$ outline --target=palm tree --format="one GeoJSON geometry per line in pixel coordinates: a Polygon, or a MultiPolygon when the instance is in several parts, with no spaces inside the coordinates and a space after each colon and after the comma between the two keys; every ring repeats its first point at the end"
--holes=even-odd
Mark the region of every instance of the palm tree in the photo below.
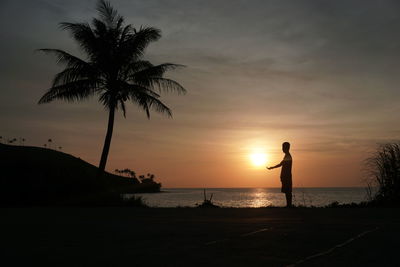
{"type": "Polygon", "coordinates": [[[91,25],[87,23],[71,23],[65,22],[60,24],[61,29],[69,31],[76,42],[87,56],[86,60],[74,56],[64,51],[56,49],[40,49],[40,51],[55,55],[58,63],[64,65],[65,69],[56,75],[53,81],[52,86],[40,99],[39,104],[51,102],[56,99],[62,99],[70,102],[83,100],[94,95],[99,96],[99,100],[108,112],[108,125],[103,148],[99,165],[99,175],[104,172],[109,151],[113,130],[115,110],[121,109],[125,118],[126,115],[125,101],[131,101],[145,111],[150,120],[150,109],[154,110],[172,117],[171,110],[160,99],[160,92],[170,92],[185,93],[186,91],[178,82],[164,77],[165,72],[182,66],[170,63],[155,65],[143,59],[144,52],[149,43],[158,40],[161,36],[160,30],[152,27],[141,27],[137,29],[129,25],[123,26],[124,20],[107,1],[99,0],[97,7],[100,18],[94,18],[91,25]]]}

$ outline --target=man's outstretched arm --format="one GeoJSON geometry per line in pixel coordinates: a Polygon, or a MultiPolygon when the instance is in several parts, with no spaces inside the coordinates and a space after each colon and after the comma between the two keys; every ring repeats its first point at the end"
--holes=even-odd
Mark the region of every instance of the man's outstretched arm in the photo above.
{"type": "Polygon", "coordinates": [[[272,167],[267,167],[268,171],[269,170],[280,167],[282,166],[283,160],[282,162],[277,165],[276,165],[272,167]]]}

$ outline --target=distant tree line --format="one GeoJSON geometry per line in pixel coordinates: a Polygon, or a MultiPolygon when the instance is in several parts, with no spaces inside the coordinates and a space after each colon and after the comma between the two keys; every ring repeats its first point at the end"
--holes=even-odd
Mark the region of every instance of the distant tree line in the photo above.
{"type": "MultiPolygon", "coordinates": [[[[19,138],[11,138],[9,139],[2,136],[0,136],[0,143],[3,143],[3,141],[7,144],[12,145],[17,144],[17,141],[20,146],[24,146],[26,141],[26,139],[21,137],[19,138]]],[[[61,151],[62,150],[62,146],[58,146],[54,144],[53,140],[50,138],[49,138],[46,143],[43,144],[43,147],[47,148],[51,148],[53,147],[53,149],[57,150],[57,149],[61,151]],[[53,143],[53,146],[52,145],[53,143]]]]}
{"type": "Polygon", "coordinates": [[[147,173],[147,175],[140,175],[137,177],[135,172],[132,170],[128,168],[124,168],[126,169],[115,169],[115,173],[118,175],[121,175],[126,177],[140,180],[141,183],[154,183],[155,175],[150,173],[147,173]]]}

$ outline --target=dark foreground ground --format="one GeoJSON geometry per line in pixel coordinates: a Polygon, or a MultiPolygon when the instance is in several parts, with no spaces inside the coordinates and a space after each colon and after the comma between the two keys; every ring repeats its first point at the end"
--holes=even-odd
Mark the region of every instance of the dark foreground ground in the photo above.
{"type": "Polygon", "coordinates": [[[400,214],[398,209],[357,209],[349,208],[327,209],[292,209],[276,208],[254,209],[160,209],[114,208],[2,208],[0,220],[0,266],[287,266],[293,264],[297,266],[399,266],[400,214]],[[329,253],[307,260],[307,257],[324,252],[329,253]]]}

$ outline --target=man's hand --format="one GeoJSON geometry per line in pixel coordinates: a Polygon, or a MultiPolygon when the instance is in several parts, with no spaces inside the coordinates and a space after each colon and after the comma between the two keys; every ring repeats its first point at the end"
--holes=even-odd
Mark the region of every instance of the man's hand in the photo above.
{"type": "Polygon", "coordinates": [[[265,167],[269,170],[272,170],[274,168],[272,167],[265,167]]]}

